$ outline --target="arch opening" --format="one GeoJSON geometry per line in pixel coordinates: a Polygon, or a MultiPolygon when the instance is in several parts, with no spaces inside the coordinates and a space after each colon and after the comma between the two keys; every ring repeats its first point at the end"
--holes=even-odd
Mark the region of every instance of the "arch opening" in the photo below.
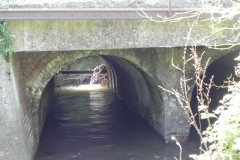
{"type": "MultiPolygon", "coordinates": [[[[103,65],[103,61],[97,56],[90,56],[88,57],[84,57],[80,59],[78,59],[74,61],[70,64],[64,67],[59,71],[58,70],[58,74],[56,75],[57,87],[64,86],[77,86],[85,84],[90,84],[94,71],[102,65],[103,65]]],[[[94,80],[93,84],[99,84],[100,82],[100,78],[95,80],[94,80]]]]}
{"type": "MultiPolygon", "coordinates": [[[[108,87],[112,89],[118,97],[126,103],[134,112],[138,114],[146,121],[151,125],[154,130],[164,138],[164,133],[162,132],[162,128],[164,124],[161,123],[164,117],[160,117],[163,115],[163,109],[159,107],[162,106],[161,95],[157,86],[151,78],[142,70],[138,66],[131,62],[123,58],[115,56],[107,55],[99,55],[100,59],[99,63],[96,63],[96,57],[90,68],[93,69],[97,65],[101,64],[102,61],[107,67],[109,85],[108,83],[108,87]]],[[[44,95],[46,89],[47,91],[54,82],[57,88],[59,81],[57,76],[55,75],[50,81],[43,92],[42,96],[41,101],[44,101],[44,95]]],[[[87,59],[82,58],[63,68],[72,70],[77,63],[81,63],[82,61],[87,59]]],[[[71,85],[79,85],[72,81],[67,83],[66,82],[66,86],[71,85]]],[[[89,64],[85,66],[82,64],[81,70],[85,67],[85,69],[89,69],[89,64]]],[[[42,106],[42,112],[47,112],[42,106]]],[[[75,78],[71,78],[71,80],[75,79],[77,81],[75,78]]],[[[63,77],[61,77],[62,82],[63,77]]],[[[41,102],[40,104],[45,104],[41,102]]]]}
{"type": "MultiPolygon", "coordinates": [[[[63,68],[66,69],[76,69],[77,64],[82,64],[77,67],[86,70],[92,69],[97,66],[103,62],[107,66],[108,78],[108,87],[112,89],[132,110],[138,114],[152,126],[154,130],[164,138],[163,127],[163,116],[162,100],[161,95],[157,86],[151,78],[142,70],[138,66],[127,60],[123,58],[115,56],[107,55],[99,55],[100,59],[97,58],[97,56],[93,56],[93,60],[92,61],[86,61],[86,59],[92,59],[92,58],[88,57],[77,60],[69,65],[63,68]],[[85,64],[82,63],[85,61],[85,64]]],[[[49,81],[52,83],[46,86],[43,92],[40,104],[44,104],[44,95],[48,89],[54,82],[56,87],[59,82],[59,77],[55,76],[49,81]]],[[[42,128],[45,120],[46,114],[48,109],[40,106],[40,113],[44,113],[44,115],[40,115],[41,122],[38,123],[42,126],[38,128],[42,128]]],[[[66,83],[66,85],[72,84],[74,85],[78,85],[77,82],[79,79],[71,77],[70,80],[75,80],[66,83]]],[[[60,77],[60,83],[64,81],[63,78],[67,76],[62,76],[64,77],[60,77]]],[[[39,132],[41,133],[41,129],[39,132]]]]}
{"type": "MultiPolygon", "coordinates": [[[[232,80],[234,78],[235,82],[240,80],[240,78],[236,76],[234,70],[234,66],[237,66],[238,61],[234,60],[239,54],[239,52],[231,52],[220,58],[216,60],[208,66],[206,72],[206,76],[204,80],[205,84],[210,82],[210,79],[213,75],[213,81],[216,86],[221,86],[225,85],[226,87],[226,83],[223,81],[227,81],[230,76],[232,80]]],[[[209,98],[211,99],[211,102],[210,102],[208,111],[211,112],[215,110],[220,104],[220,102],[219,102],[228,91],[227,88],[218,87],[212,86],[210,90],[209,98]]],[[[203,119],[199,119],[198,109],[197,90],[197,86],[195,85],[192,93],[191,102],[191,108],[194,114],[196,114],[196,115],[195,119],[199,127],[201,123],[201,127],[203,131],[208,127],[208,123],[206,119],[202,120],[203,119]]],[[[190,133],[190,138],[193,139],[199,138],[198,137],[197,133],[193,126],[191,126],[190,133]]],[[[211,123],[214,123],[216,119],[214,118],[210,118],[211,123]]]]}

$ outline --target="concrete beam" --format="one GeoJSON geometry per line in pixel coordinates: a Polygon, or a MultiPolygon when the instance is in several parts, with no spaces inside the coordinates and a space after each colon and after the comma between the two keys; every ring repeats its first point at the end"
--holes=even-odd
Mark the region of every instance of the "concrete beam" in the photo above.
{"type": "Polygon", "coordinates": [[[93,74],[94,71],[86,71],[72,70],[67,70],[69,71],[66,70],[64,71],[59,71],[59,73],[64,74],[93,74]]]}
{"type": "MultiPolygon", "coordinates": [[[[164,17],[168,17],[172,15],[177,15],[177,17],[192,17],[194,12],[188,12],[192,10],[184,8],[180,9],[180,8],[176,9],[172,8],[168,7],[170,8],[146,8],[142,9],[138,8],[93,8],[71,9],[0,9],[0,19],[3,20],[119,20],[142,19],[146,19],[146,18],[143,13],[143,12],[149,16],[155,19],[159,19],[159,16],[164,17]]],[[[203,18],[205,17],[204,15],[203,18]]]]}

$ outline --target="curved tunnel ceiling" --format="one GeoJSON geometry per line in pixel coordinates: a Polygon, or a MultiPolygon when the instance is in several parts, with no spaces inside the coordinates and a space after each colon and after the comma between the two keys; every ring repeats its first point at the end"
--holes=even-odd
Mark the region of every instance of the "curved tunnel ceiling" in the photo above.
{"type": "Polygon", "coordinates": [[[157,85],[149,75],[143,71],[140,67],[125,59],[120,57],[107,55],[99,55],[102,59],[107,67],[109,80],[109,87],[112,88],[115,93],[119,95],[129,107],[142,116],[146,120],[147,120],[154,129],[163,136],[163,133],[160,131],[164,125],[164,110],[162,98],[159,89],[157,85]]]}

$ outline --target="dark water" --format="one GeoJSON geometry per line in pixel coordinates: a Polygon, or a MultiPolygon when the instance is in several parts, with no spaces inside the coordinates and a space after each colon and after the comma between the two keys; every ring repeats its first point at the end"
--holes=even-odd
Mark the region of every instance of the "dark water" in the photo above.
{"type": "MultiPolygon", "coordinates": [[[[101,89],[88,90],[70,89],[60,89],[56,91],[53,103],[47,119],[45,125],[36,159],[34,160],[117,160],[172,160],[174,156],[179,157],[179,149],[175,144],[165,145],[162,139],[151,129],[149,125],[125,105],[123,101],[108,88],[103,88],[101,89]]],[[[184,152],[183,160],[188,159],[188,154],[198,151],[196,143],[191,142],[183,144],[184,152]]]]}

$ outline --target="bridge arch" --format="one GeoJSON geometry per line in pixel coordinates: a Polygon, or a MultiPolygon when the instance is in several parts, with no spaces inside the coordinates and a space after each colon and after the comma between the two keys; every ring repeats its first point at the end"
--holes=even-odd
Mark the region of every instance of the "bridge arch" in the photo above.
{"type": "MultiPolygon", "coordinates": [[[[23,67],[24,76],[25,74],[27,91],[32,105],[32,111],[35,133],[38,142],[39,141],[48,109],[45,102],[44,98],[47,98],[49,94],[54,94],[49,90],[53,90],[54,81],[53,77],[60,69],[78,59],[89,56],[100,56],[108,68],[109,74],[110,88],[120,96],[133,110],[139,114],[164,138],[164,121],[165,117],[164,112],[164,103],[159,89],[156,82],[140,67],[141,62],[139,59],[134,63],[131,61],[138,58],[133,54],[124,57],[122,52],[126,52],[128,50],[113,50],[111,51],[86,51],[60,52],[34,53],[38,55],[32,56],[31,60],[26,60],[30,53],[22,53],[21,58],[22,66],[28,66],[23,63],[25,62],[37,64],[30,70],[23,67]],[[46,91],[49,86],[51,89],[46,91]],[[125,58],[131,59],[129,61],[125,58]]],[[[134,51],[128,51],[129,53],[134,51]]]]}
{"type": "MultiPolygon", "coordinates": [[[[41,133],[41,128],[39,128],[39,124],[43,124],[43,118],[39,118],[39,111],[39,107],[44,90],[45,87],[57,71],[76,60],[84,57],[93,56],[100,56],[108,67],[111,74],[110,87],[131,106],[138,106],[134,109],[144,117],[163,138],[166,142],[170,142],[171,136],[175,136],[180,140],[187,140],[190,131],[188,120],[186,114],[179,104],[175,96],[168,93],[163,90],[159,89],[158,84],[168,89],[173,89],[181,90],[180,81],[182,74],[177,69],[172,66],[171,61],[172,57],[175,64],[181,66],[182,62],[182,54],[184,48],[178,47],[174,48],[142,48],[138,49],[90,50],[66,51],[21,52],[16,53],[19,57],[29,99],[30,99],[34,122],[37,127],[35,131],[39,141],[39,133],[41,133]],[[126,96],[126,89],[130,89],[136,92],[128,96],[126,96]],[[155,106],[157,107],[152,110],[145,106],[155,106]],[[143,100],[141,97],[147,98],[143,100]]],[[[226,51],[222,52],[215,51],[209,52],[207,57],[213,55],[214,60],[226,54],[226,51]]],[[[192,64],[189,64],[187,73],[189,77],[193,77],[194,71],[192,64]]],[[[188,84],[192,89],[194,86],[194,81],[188,84]]],[[[203,47],[199,47],[199,51],[207,49],[203,47]]]]}

